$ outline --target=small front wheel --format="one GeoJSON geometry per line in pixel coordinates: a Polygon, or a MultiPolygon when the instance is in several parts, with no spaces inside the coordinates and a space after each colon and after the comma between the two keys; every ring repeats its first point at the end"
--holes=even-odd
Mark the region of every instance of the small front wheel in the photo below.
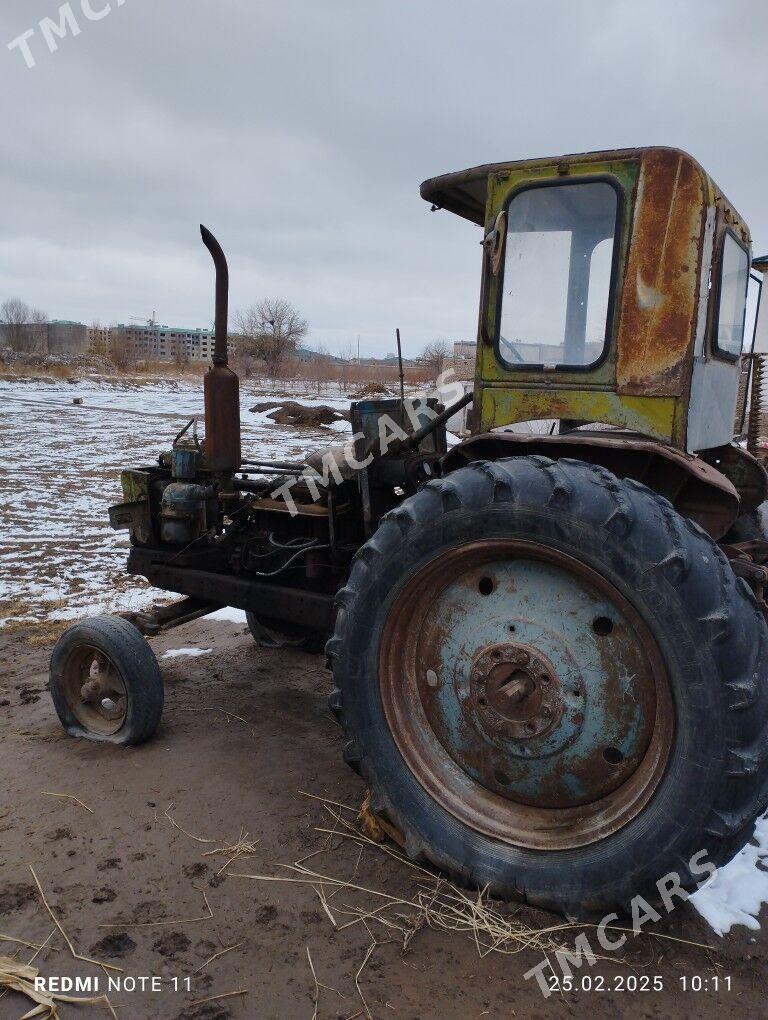
{"type": "Polygon", "coordinates": [[[149,644],[134,626],[122,617],[97,617],[69,628],[58,641],[52,654],[50,668],[50,689],[55,709],[63,726],[71,736],[126,746],[137,745],[150,739],[157,730],[163,711],[164,694],[162,677],[157,660],[149,644]]]}

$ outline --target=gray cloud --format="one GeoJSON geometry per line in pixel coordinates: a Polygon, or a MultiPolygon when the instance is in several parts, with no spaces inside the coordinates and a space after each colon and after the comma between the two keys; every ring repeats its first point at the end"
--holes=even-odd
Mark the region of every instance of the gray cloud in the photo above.
{"type": "MultiPolygon", "coordinates": [[[[647,2],[553,0],[536,8],[523,3],[349,2],[338,0],[127,0],[99,23],[80,20],[82,32],[49,54],[38,32],[30,41],[38,66],[28,71],[19,53],[0,49],[3,227],[0,233],[0,296],[17,293],[55,316],[110,321],[157,311],[161,321],[195,326],[211,321],[212,286],[208,258],[197,237],[197,222],[204,221],[218,234],[231,259],[234,305],[277,293],[295,301],[310,320],[313,340],[333,347],[361,334],[364,351],[391,351],[396,324],[411,352],[433,337],[466,338],[475,333],[480,249],[478,230],[446,213],[432,215],[417,193],[425,177],[483,162],[642,144],[677,144],[700,159],[750,223],[758,249],[768,248],[768,214],[762,182],[768,147],[766,123],[768,12],[760,0],[647,2]]],[[[57,16],[59,0],[5,0],[0,18],[0,41],[7,43],[45,16],[57,16]]]]}

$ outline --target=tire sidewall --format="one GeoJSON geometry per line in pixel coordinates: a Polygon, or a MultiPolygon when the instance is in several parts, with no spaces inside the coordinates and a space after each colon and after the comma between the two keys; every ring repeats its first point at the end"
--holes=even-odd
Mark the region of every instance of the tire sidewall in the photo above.
{"type": "Polygon", "coordinates": [[[151,736],[159,722],[163,705],[163,684],[157,661],[149,645],[137,629],[125,619],[117,617],[100,617],[74,626],[63,634],[53,650],[50,665],[50,691],[55,710],[64,728],[70,736],[84,738],[94,742],[131,746],[143,742],[151,736]],[[126,714],[122,726],[113,734],[103,734],[86,728],[73,713],[63,691],[63,674],[71,658],[84,643],[90,645],[107,655],[120,675],[126,690],[126,714]],[[127,648],[141,661],[131,664],[126,661],[127,648]]]}
{"type": "Polygon", "coordinates": [[[718,673],[708,645],[696,628],[696,607],[682,603],[676,586],[655,572],[649,577],[643,557],[622,539],[593,522],[559,510],[503,504],[446,513],[437,521],[416,524],[406,539],[364,576],[346,627],[350,642],[344,653],[344,711],[352,716],[351,728],[362,744],[372,783],[383,791],[395,817],[406,817],[417,842],[422,839],[432,861],[451,874],[492,876],[495,889],[524,895],[533,902],[584,911],[609,906],[627,907],[624,896],[629,863],[638,879],[635,894],[653,893],[655,881],[681,861],[703,850],[702,831],[720,785],[725,749],[721,693],[718,686],[704,681],[718,673]],[[612,836],[575,850],[545,852],[514,848],[469,829],[429,797],[407,767],[389,731],[378,686],[379,641],[365,640],[365,635],[381,635],[391,607],[414,574],[441,553],[469,541],[509,537],[540,543],[573,556],[607,578],[641,614],[657,643],[666,666],[675,712],[675,734],[666,771],[653,797],[639,815],[612,836]]]}

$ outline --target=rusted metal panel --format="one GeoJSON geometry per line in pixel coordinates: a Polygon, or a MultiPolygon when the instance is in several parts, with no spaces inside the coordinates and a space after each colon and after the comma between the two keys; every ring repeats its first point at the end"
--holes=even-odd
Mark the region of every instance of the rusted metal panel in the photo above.
{"type": "Polygon", "coordinates": [[[762,353],[753,354],[751,396],[748,420],[747,441],[747,449],[752,455],[765,457],[768,444],[768,354],[762,353]]]}
{"type": "Polygon", "coordinates": [[[606,389],[572,388],[522,388],[522,383],[517,386],[487,386],[483,388],[481,400],[482,426],[484,431],[518,421],[535,421],[555,418],[582,421],[596,421],[633,430],[664,442],[674,441],[677,407],[674,399],[628,394],[622,397],[606,389]]]}
{"type": "Polygon", "coordinates": [[[241,442],[239,388],[239,377],[225,365],[216,364],[209,370],[204,379],[205,419],[205,463],[209,470],[220,473],[233,473],[241,467],[241,442]]]}
{"type": "Polygon", "coordinates": [[[705,213],[705,177],[698,164],[684,153],[666,149],[653,149],[644,154],[640,172],[632,234],[626,269],[617,345],[617,392],[624,394],[647,394],[657,396],[682,396],[687,388],[696,320],[699,274],[705,213]]]}
{"type": "Polygon", "coordinates": [[[206,375],[204,381],[205,415],[206,436],[205,441],[205,458],[208,469],[216,473],[231,474],[240,468],[242,459],[241,446],[241,432],[238,376],[228,368],[228,354],[227,350],[229,277],[227,261],[219,241],[201,224],[201,236],[214,261],[216,272],[215,349],[212,360],[214,365],[206,375]]]}
{"type": "Polygon", "coordinates": [[[503,182],[513,176],[529,176],[533,178],[545,171],[564,176],[580,168],[586,172],[595,171],[606,164],[637,160],[648,150],[641,148],[597,151],[541,158],[486,164],[424,180],[420,188],[421,197],[432,203],[435,209],[445,209],[482,226],[485,221],[489,182],[503,182]]]}

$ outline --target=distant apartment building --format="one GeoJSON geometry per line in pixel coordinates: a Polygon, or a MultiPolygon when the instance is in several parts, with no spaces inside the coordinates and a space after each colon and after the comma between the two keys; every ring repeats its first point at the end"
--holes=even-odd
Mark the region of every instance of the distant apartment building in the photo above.
{"type": "Polygon", "coordinates": [[[89,346],[89,332],[85,324],[63,320],[57,320],[51,322],[22,324],[16,325],[0,324],[0,346],[9,346],[19,351],[46,355],[87,354],[89,346]]]}
{"type": "Polygon", "coordinates": [[[453,343],[453,353],[447,367],[451,369],[456,377],[461,380],[467,380],[472,379],[474,375],[477,347],[476,342],[462,341],[457,341],[453,343]]]}
{"type": "Polygon", "coordinates": [[[163,361],[209,361],[214,351],[214,333],[210,330],[162,326],[151,323],[143,326],[119,324],[109,331],[108,346],[110,350],[122,349],[138,360],[163,361]]]}
{"type": "Polygon", "coordinates": [[[456,360],[461,360],[474,362],[476,357],[477,345],[475,341],[457,341],[453,343],[453,358],[456,360]]]}
{"type": "Polygon", "coordinates": [[[107,355],[110,350],[112,331],[111,327],[103,327],[99,325],[93,325],[88,330],[88,339],[89,351],[93,354],[107,355]]]}
{"type": "Polygon", "coordinates": [[[49,354],[86,354],[88,350],[88,330],[84,324],[70,321],[54,321],[47,324],[47,350],[49,354]]]}

